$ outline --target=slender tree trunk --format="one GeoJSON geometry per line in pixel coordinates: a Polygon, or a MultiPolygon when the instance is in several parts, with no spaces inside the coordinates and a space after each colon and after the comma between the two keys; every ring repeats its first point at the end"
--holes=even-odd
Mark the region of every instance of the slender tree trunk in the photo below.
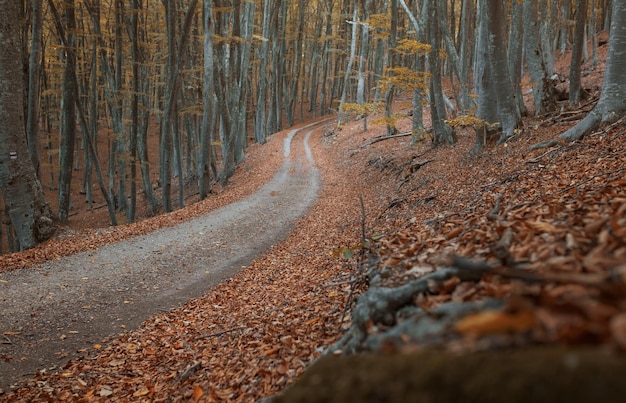
{"type": "Polygon", "coordinates": [[[26,131],[29,151],[37,176],[40,177],[40,147],[39,124],[40,97],[41,95],[40,86],[41,80],[42,42],[43,10],[42,0],[32,0],[31,51],[30,49],[29,65],[27,111],[26,131]]]}
{"type": "Polygon", "coordinates": [[[267,106],[268,70],[270,43],[270,24],[272,20],[273,10],[277,10],[273,5],[274,1],[270,0],[264,0],[263,14],[262,19],[262,41],[259,61],[260,65],[258,84],[257,101],[255,123],[255,141],[260,144],[265,144],[267,135],[267,106]]]}
{"type": "Polygon", "coordinates": [[[429,23],[429,35],[430,43],[432,48],[429,59],[431,78],[430,90],[431,94],[430,100],[431,110],[431,117],[433,132],[433,142],[436,144],[444,144],[442,143],[453,144],[456,140],[452,128],[446,124],[447,114],[445,107],[441,74],[442,74],[441,61],[440,55],[441,49],[441,43],[439,22],[440,20],[439,15],[442,11],[436,0],[430,0],[431,13],[434,17],[429,23]]]}
{"type": "MultiPolygon", "coordinates": [[[[294,116],[301,71],[303,40],[303,34],[302,29],[297,29],[297,34],[295,44],[294,64],[292,69],[292,73],[290,87],[288,94],[287,109],[287,122],[288,126],[292,126],[294,123],[294,116]]],[[[299,0],[298,9],[298,27],[303,27],[305,14],[305,5],[303,0],[299,0]]]]}
{"type": "Polygon", "coordinates": [[[576,5],[576,17],[573,46],[570,67],[570,85],[569,102],[571,106],[579,102],[581,97],[581,66],[583,62],[583,49],[585,46],[585,30],[587,11],[587,0],[577,0],[576,5]]]}
{"type": "Polygon", "coordinates": [[[513,1],[511,4],[511,21],[508,44],[508,62],[511,79],[515,93],[515,97],[518,103],[518,107],[522,115],[527,115],[528,112],[524,103],[522,91],[521,81],[523,57],[523,7],[521,2],[513,1]]]}
{"type": "Polygon", "coordinates": [[[76,131],[76,122],[75,95],[77,91],[74,87],[76,83],[76,56],[75,49],[76,25],[74,0],[69,0],[64,2],[64,20],[66,29],[65,54],[65,63],[63,79],[62,100],[62,107],[61,138],[59,150],[60,169],[59,178],[59,208],[58,212],[59,220],[63,223],[67,223],[71,206],[71,187],[76,131]]]}
{"type": "Polygon", "coordinates": [[[579,123],[562,134],[560,138],[570,141],[578,139],[602,125],[614,122],[623,117],[626,112],[626,60],[624,56],[626,52],[626,2],[614,0],[612,8],[608,55],[601,95],[599,101],[589,114],[579,123]]]}
{"type": "Polygon", "coordinates": [[[539,114],[551,111],[557,106],[553,96],[553,92],[551,88],[551,81],[547,71],[543,55],[542,45],[539,37],[538,0],[524,0],[524,12],[524,37],[525,53],[530,77],[531,77],[535,110],[535,114],[539,114]]]}
{"type": "Polygon", "coordinates": [[[358,2],[354,0],[353,8],[354,6],[353,12],[352,21],[348,22],[352,25],[349,56],[344,78],[344,82],[339,109],[339,114],[338,123],[340,126],[346,123],[347,115],[344,113],[343,106],[347,101],[349,86],[349,81],[352,74],[353,63],[356,52],[356,48],[358,28],[358,2]]]}
{"type": "Polygon", "coordinates": [[[204,84],[203,95],[203,115],[201,127],[200,147],[199,166],[199,197],[201,201],[206,198],[210,191],[211,175],[211,133],[215,127],[215,111],[214,102],[215,94],[214,71],[214,56],[213,41],[214,29],[213,0],[203,0],[203,20],[204,42],[204,56],[203,79],[204,84]]]}

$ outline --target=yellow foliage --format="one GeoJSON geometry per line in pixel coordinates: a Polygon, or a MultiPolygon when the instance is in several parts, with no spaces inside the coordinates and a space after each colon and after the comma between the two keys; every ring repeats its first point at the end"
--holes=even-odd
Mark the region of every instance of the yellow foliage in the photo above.
{"type": "Polygon", "coordinates": [[[398,120],[397,116],[385,116],[373,122],[372,123],[372,124],[379,125],[384,125],[388,126],[395,127],[398,120]]]}
{"type": "Polygon", "coordinates": [[[374,36],[378,39],[385,39],[389,37],[389,31],[391,27],[391,15],[388,13],[381,14],[372,14],[368,20],[367,19],[367,24],[375,30],[374,36]]]}
{"type": "Polygon", "coordinates": [[[488,123],[482,119],[470,114],[471,115],[465,115],[459,116],[453,119],[445,120],[445,123],[452,127],[468,127],[470,126],[475,127],[479,127],[484,125],[490,128],[499,126],[500,122],[492,123],[488,123]]]}
{"type": "Polygon", "coordinates": [[[432,47],[428,44],[422,43],[416,40],[408,39],[404,39],[400,41],[398,46],[393,50],[403,55],[412,55],[417,54],[422,56],[431,51],[432,47]]]}
{"type": "Polygon", "coordinates": [[[396,67],[387,69],[387,73],[381,80],[380,85],[384,88],[390,86],[400,89],[407,90],[414,90],[418,89],[423,90],[427,89],[427,80],[431,77],[430,73],[412,70],[412,69],[405,67],[396,67]]]}
{"type": "Polygon", "coordinates": [[[356,103],[345,103],[341,106],[342,112],[349,114],[353,114],[359,116],[366,116],[378,111],[381,106],[381,103],[364,103],[360,104],[356,103]]]}

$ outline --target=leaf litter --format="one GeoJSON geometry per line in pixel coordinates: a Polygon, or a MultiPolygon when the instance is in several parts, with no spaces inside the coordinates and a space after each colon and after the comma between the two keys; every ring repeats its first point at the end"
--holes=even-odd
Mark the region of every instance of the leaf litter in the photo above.
{"type": "Polygon", "coordinates": [[[394,316],[364,323],[364,334],[353,344],[358,352],[374,348],[401,351],[411,346],[438,345],[455,352],[549,344],[606,346],[616,352],[626,351],[626,142],[623,125],[595,133],[577,142],[529,152],[529,145],[554,137],[564,128],[544,127],[538,122],[527,122],[525,132],[501,148],[490,144],[484,154],[472,157],[473,135],[469,130],[459,132],[459,144],[435,148],[425,143],[412,146],[409,138],[399,138],[362,146],[383,133],[379,127],[363,133],[357,123],[316,133],[314,153],[324,179],[322,197],[308,216],[300,221],[289,237],[228,282],[174,310],[150,318],[139,328],[85,350],[82,358],[71,360],[57,372],[43,372],[0,396],[1,400],[164,401],[252,401],[276,394],[295,381],[316,358],[333,345],[339,353],[347,353],[338,342],[352,331],[349,312],[373,289],[393,290],[452,266],[462,273],[428,285],[395,310],[394,316]],[[427,323],[431,330],[427,337],[414,336],[410,329],[427,323]],[[479,267],[485,271],[477,281],[465,281],[464,274],[479,267]],[[364,200],[364,211],[359,207],[359,196],[364,200]]]}

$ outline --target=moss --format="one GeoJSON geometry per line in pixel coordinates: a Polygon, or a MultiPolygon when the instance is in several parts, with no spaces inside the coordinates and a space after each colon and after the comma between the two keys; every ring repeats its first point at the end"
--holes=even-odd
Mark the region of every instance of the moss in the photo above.
{"type": "Polygon", "coordinates": [[[597,401],[608,402],[626,401],[626,358],[603,350],[593,349],[572,349],[548,347],[506,351],[481,352],[458,355],[449,352],[427,351],[410,353],[359,355],[343,357],[328,356],[321,359],[310,368],[297,383],[276,398],[275,402],[479,402],[554,402],[561,401],[569,403],[597,401]]]}

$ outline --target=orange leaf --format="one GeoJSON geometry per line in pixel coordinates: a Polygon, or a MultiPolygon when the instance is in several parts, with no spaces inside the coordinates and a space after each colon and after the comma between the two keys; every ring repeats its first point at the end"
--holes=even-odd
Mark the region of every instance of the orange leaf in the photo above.
{"type": "Polygon", "coordinates": [[[449,240],[458,236],[463,231],[463,227],[459,226],[451,231],[447,234],[447,239],[449,240]]]}
{"type": "Polygon", "coordinates": [[[529,226],[537,231],[541,232],[552,233],[556,231],[556,227],[550,223],[537,220],[538,221],[529,221],[527,222],[529,226]]]}
{"type": "Polygon", "coordinates": [[[454,328],[457,332],[465,334],[478,335],[524,332],[530,329],[535,325],[536,321],[534,313],[528,310],[522,310],[516,313],[512,313],[497,311],[486,311],[467,316],[459,321],[454,328]]]}
{"type": "Polygon", "coordinates": [[[611,319],[610,323],[610,327],[613,339],[618,346],[622,349],[626,349],[626,312],[621,314],[617,315],[611,319]]]}
{"type": "Polygon", "coordinates": [[[144,387],[143,388],[133,394],[133,397],[142,397],[147,395],[151,392],[150,391],[148,388],[144,387]]]}
{"type": "Polygon", "coordinates": [[[201,386],[197,385],[194,387],[193,396],[194,402],[196,402],[196,403],[204,396],[204,392],[201,386]]]}

